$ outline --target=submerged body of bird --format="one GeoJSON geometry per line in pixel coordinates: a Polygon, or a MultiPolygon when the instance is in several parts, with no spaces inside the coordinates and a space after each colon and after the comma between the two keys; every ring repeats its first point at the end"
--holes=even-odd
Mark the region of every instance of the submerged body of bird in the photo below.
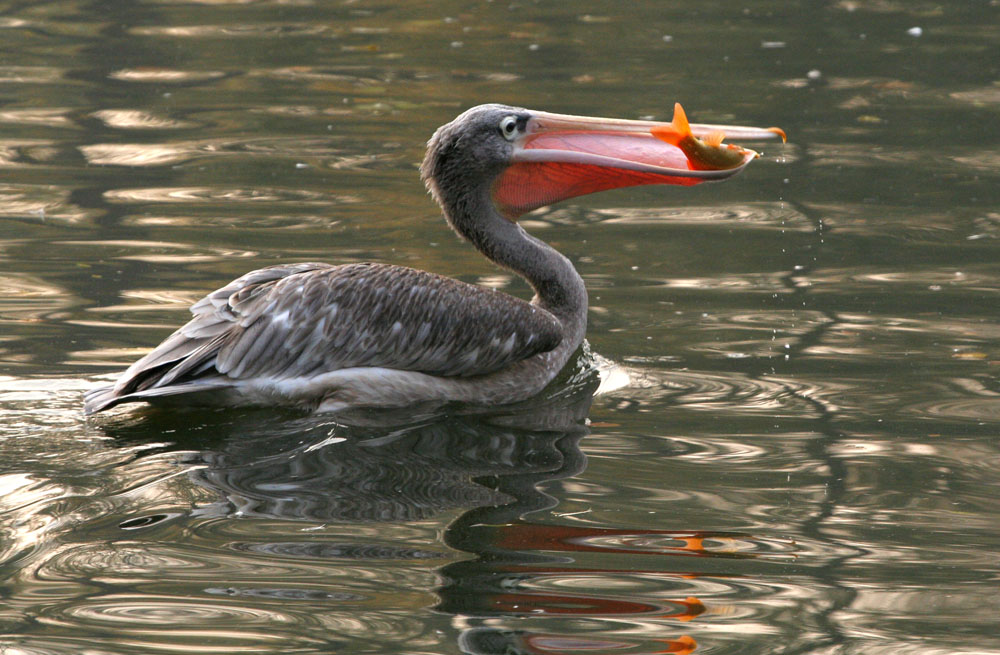
{"type": "MultiPolygon", "coordinates": [[[[483,105],[469,110],[434,133],[421,169],[423,179],[454,230],[496,264],[524,277],[536,292],[530,302],[489,289],[405,267],[383,264],[332,265],[308,263],[273,266],[248,273],[205,297],[192,307],[193,318],[121,375],[115,384],[87,392],[84,410],[89,414],[126,402],[237,405],[288,405],[323,411],[361,407],[400,406],[429,401],[459,401],[490,404],[510,403],[534,396],[552,380],[582,342],[586,328],[587,296],[583,281],[567,258],[523,230],[515,221],[524,212],[564,199],[610,188],[648,184],[688,185],[727,178],[742,169],[757,153],[743,151],[742,160],[724,169],[698,169],[686,150],[653,137],[651,131],[664,123],[559,115],[499,105],[483,105]]],[[[768,138],[776,133],[758,128],[726,127],[727,133],[748,138],[768,138]]]]}

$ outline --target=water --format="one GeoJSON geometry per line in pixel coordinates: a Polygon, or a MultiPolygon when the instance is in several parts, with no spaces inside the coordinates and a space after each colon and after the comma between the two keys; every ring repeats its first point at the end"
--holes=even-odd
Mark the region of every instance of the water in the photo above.
{"type": "Polygon", "coordinates": [[[304,2],[200,2],[6,3],[0,15],[5,54],[0,64],[0,647],[3,653],[763,653],[998,653],[1000,401],[997,299],[1000,283],[998,19],[995,3],[608,3],[304,2]],[[282,261],[377,261],[411,265],[524,295],[527,286],[492,267],[450,234],[416,178],[423,144],[433,129],[472,104],[495,100],[566,113],[666,118],[679,99],[693,120],[783,126],[792,137],[732,181],[693,188],[638,188],[582,198],[525,217],[525,226],[572,257],[591,289],[589,342],[605,378],[580,362],[543,398],[495,416],[361,416],[354,426],[274,411],[126,411],[87,422],[80,414],[81,393],[114,375],[185,320],[188,304],[246,271],[282,261]]]}

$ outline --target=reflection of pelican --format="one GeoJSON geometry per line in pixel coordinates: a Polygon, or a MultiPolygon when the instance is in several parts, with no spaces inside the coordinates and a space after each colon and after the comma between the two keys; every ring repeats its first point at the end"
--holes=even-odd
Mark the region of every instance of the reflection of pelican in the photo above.
{"type": "MultiPolygon", "coordinates": [[[[237,516],[271,519],[363,524],[373,522],[422,520],[448,510],[508,505],[516,494],[518,512],[550,505],[556,501],[534,487],[543,479],[580,472],[586,460],[577,443],[588,431],[584,424],[599,378],[595,369],[580,365],[563,384],[522,403],[471,416],[410,413],[411,422],[404,424],[395,412],[361,410],[338,415],[334,421],[322,416],[297,416],[281,412],[150,412],[135,422],[114,422],[100,426],[105,433],[126,444],[148,444],[152,435],[172,434],[176,442],[168,447],[190,468],[187,479],[220,501],[199,505],[192,516],[237,516]],[[496,490],[497,479],[514,476],[523,483],[510,490],[496,490]]],[[[137,518],[139,528],[151,525],[149,516],[137,518]]],[[[157,511],[158,520],[172,518],[157,511]]]]}
{"type": "MultiPolygon", "coordinates": [[[[130,494],[114,517],[129,516],[118,525],[130,537],[114,548],[79,549],[93,554],[86,570],[114,572],[141,559],[177,588],[195,614],[222,596],[226,608],[250,607],[269,620],[243,626],[245,643],[272,642],[277,638],[312,649],[319,643],[331,652],[370,649],[373,633],[386,644],[431,644],[414,630],[416,616],[437,602],[438,568],[466,557],[437,542],[434,535],[457,515],[500,505],[515,515],[557,503],[543,488],[546,482],[582,471],[586,461],[578,443],[589,431],[584,421],[600,380],[595,370],[579,359],[573,375],[525,402],[464,416],[429,413],[401,426],[398,415],[377,426],[389,411],[363,410],[334,417],[253,410],[235,412],[149,411],[132,420],[103,422],[98,430],[113,438],[121,453],[143,453],[122,470],[128,489],[142,488],[142,494],[130,494]],[[163,529],[184,534],[183,544],[162,536],[163,529]],[[160,562],[178,563],[163,574],[160,562]]],[[[189,642],[220,628],[214,614],[191,628],[189,642]]],[[[435,632],[441,651],[458,651],[445,645],[451,635],[435,632]]],[[[119,594],[133,605],[135,597],[119,594]]],[[[444,624],[436,619],[428,630],[444,624]]]]}
{"type": "MultiPolygon", "coordinates": [[[[756,154],[742,149],[743,159],[727,170],[698,170],[682,149],[653,137],[649,131],[667,124],[558,115],[499,105],[484,105],[469,110],[433,134],[421,170],[425,182],[453,228],[493,262],[526,278],[536,293],[531,303],[487,289],[404,267],[370,263],[335,266],[313,263],[281,265],[253,271],[212,293],[192,307],[194,318],[125,372],[115,385],[88,392],[85,409],[90,414],[124,402],[170,400],[180,403],[298,405],[332,411],[357,406],[404,406],[415,402],[454,400],[494,404],[512,402],[533,396],[555,376],[582,341],[586,325],[587,295],[582,280],[567,258],[523,230],[515,221],[522,213],[559,200],[606,189],[645,184],[692,184],[729,177],[743,168],[756,154]]],[[[772,138],[773,131],[726,127],[731,137],[772,138]]],[[[717,126],[692,126],[696,135],[719,131],[717,126]]]]}

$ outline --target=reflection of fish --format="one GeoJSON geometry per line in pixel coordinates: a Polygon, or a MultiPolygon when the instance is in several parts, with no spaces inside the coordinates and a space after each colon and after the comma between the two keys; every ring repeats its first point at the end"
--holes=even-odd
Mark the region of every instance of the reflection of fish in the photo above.
{"type": "Polygon", "coordinates": [[[684,635],[675,640],[665,640],[661,639],[657,640],[668,645],[666,650],[656,651],[655,655],[663,655],[667,654],[676,655],[688,655],[694,651],[697,647],[697,643],[691,636],[684,635]]]}
{"type": "Polygon", "coordinates": [[[690,621],[706,611],[706,606],[696,597],[690,596],[682,601],[670,601],[684,608],[671,614],[662,615],[660,618],[670,618],[682,621],[690,621]]]}
{"type": "MultiPolygon", "coordinates": [[[[679,102],[675,104],[673,122],[651,128],[650,133],[657,138],[681,149],[687,157],[693,168],[697,170],[722,170],[735,168],[743,164],[747,159],[759,156],[756,152],[731,144],[722,144],[725,134],[721,131],[714,131],[700,139],[693,134],[684,111],[679,102]]],[[[784,137],[783,131],[780,136],[784,137]]]]}

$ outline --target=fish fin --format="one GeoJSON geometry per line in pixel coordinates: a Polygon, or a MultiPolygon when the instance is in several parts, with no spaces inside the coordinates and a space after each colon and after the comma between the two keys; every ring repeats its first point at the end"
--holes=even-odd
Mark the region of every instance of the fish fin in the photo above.
{"type": "Polygon", "coordinates": [[[723,131],[713,131],[702,138],[702,140],[707,146],[717,147],[722,145],[725,135],[723,131]]]}

